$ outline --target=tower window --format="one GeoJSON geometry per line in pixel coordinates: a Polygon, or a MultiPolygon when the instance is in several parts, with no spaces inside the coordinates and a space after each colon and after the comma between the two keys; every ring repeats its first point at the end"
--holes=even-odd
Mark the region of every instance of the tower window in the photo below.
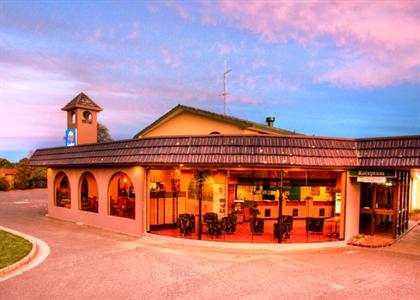
{"type": "Polygon", "coordinates": [[[92,112],[86,111],[84,111],[83,114],[83,122],[88,123],[92,123],[93,117],[91,113],[92,112]]]}
{"type": "Polygon", "coordinates": [[[71,111],[70,114],[70,119],[72,124],[75,124],[76,122],[76,113],[73,111],[71,111]]]}

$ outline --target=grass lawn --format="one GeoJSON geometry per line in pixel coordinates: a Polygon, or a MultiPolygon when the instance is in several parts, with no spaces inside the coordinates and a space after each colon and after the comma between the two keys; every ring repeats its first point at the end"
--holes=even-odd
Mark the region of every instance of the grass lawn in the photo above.
{"type": "Polygon", "coordinates": [[[29,241],[5,231],[0,230],[0,269],[10,265],[18,261],[27,255],[32,249],[32,245],[29,241]]]}

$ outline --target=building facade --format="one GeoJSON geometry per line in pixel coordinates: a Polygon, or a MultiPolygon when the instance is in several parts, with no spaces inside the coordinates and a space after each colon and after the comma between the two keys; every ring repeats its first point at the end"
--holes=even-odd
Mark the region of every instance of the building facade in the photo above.
{"type": "MultiPolygon", "coordinates": [[[[417,206],[420,163],[420,136],[390,137],[367,139],[346,139],[307,136],[265,125],[184,106],[178,106],[128,140],[97,144],[93,141],[75,146],[37,150],[30,159],[31,166],[48,166],[48,214],[53,217],[140,236],[148,232],[184,238],[247,242],[317,242],[347,240],[359,233],[375,234],[379,232],[398,237],[408,229],[408,211],[417,206]]],[[[89,111],[89,105],[82,108],[89,111]]]]}

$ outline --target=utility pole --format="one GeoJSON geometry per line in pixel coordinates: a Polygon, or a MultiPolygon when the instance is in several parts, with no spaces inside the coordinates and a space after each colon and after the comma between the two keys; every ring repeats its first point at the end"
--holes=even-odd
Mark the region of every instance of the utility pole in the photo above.
{"type": "Polygon", "coordinates": [[[222,95],[224,98],[224,115],[226,115],[227,97],[228,94],[227,89],[227,74],[232,70],[227,68],[227,62],[225,59],[224,64],[224,71],[223,75],[224,79],[224,90],[222,94],[222,95]]]}

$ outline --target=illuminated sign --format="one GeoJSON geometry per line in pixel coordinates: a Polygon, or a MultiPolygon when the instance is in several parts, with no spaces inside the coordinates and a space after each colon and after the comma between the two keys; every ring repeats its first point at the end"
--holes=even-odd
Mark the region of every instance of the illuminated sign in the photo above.
{"type": "Polygon", "coordinates": [[[360,176],[365,177],[371,176],[378,177],[395,177],[395,171],[393,170],[350,170],[350,176],[352,177],[356,177],[360,176]]]}
{"type": "Polygon", "coordinates": [[[67,129],[65,135],[65,145],[68,146],[75,146],[77,143],[77,133],[76,129],[67,129]]]}
{"type": "Polygon", "coordinates": [[[386,183],[386,177],[370,176],[358,176],[357,178],[357,182],[370,183],[379,183],[383,184],[386,183]]]}

